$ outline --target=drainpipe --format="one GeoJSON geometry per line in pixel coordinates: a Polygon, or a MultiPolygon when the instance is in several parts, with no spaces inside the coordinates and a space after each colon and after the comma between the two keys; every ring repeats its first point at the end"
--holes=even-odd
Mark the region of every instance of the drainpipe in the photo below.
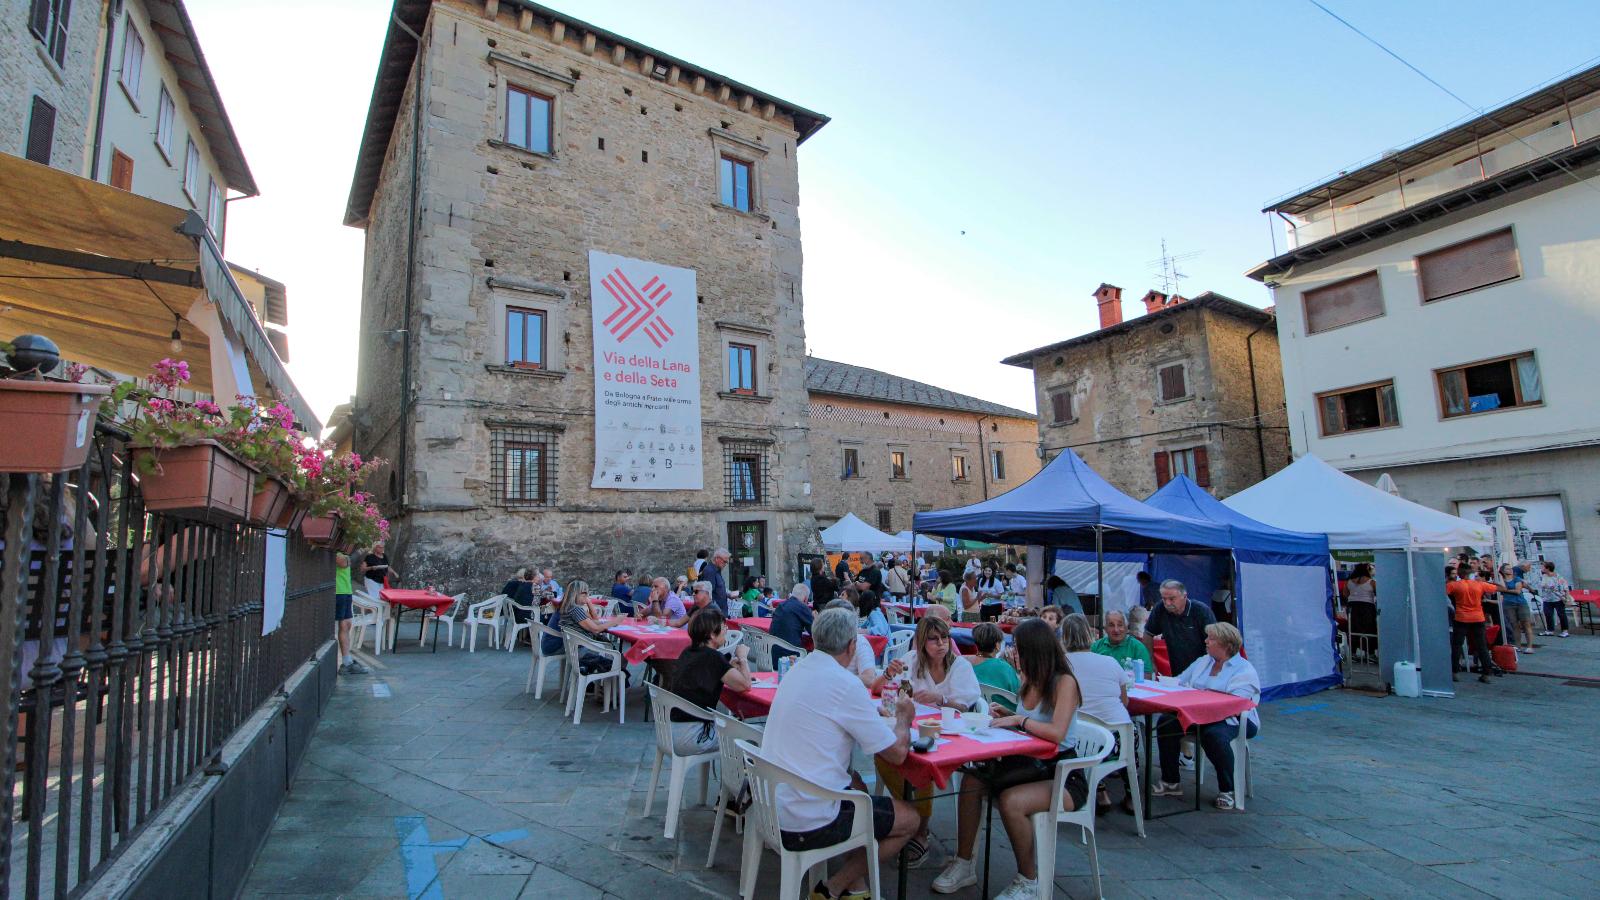
{"type": "Polygon", "coordinates": [[[1268,475],[1265,457],[1263,427],[1260,418],[1261,413],[1252,342],[1253,338],[1275,320],[1275,315],[1271,322],[1262,324],[1247,335],[1247,362],[1251,388],[1253,421],[1258,453],[1260,477],[1264,480],[1268,475]]]}
{"type": "Polygon", "coordinates": [[[989,464],[984,444],[984,439],[982,431],[982,425],[984,420],[992,417],[987,415],[980,415],[977,420],[977,426],[980,454],[980,471],[983,496],[984,500],[989,499],[989,493],[987,477],[987,472],[989,464]]]}
{"type": "Polygon", "coordinates": [[[400,475],[397,503],[397,516],[405,514],[409,493],[409,420],[414,397],[412,389],[412,324],[419,198],[422,105],[421,100],[424,85],[423,46],[420,36],[401,21],[393,11],[391,17],[394,24],[414,40],[417,45],[412,67],[416,75],[413,93],[413,122],[408,231],[405,270],[402,336],[402,404],[400,412],[399,445],[396,464],[400,475]]]}
{"type": "Polygon", "coordinates": [[[116,13],[121,4],[114,0],[105,4],[105,20],[106,36],[103,48],[100,69],[100,86],[94,126],[91,156],[88,178],[92,181],[98,181],[98,165],[101,153],[110,75],[111,61],[115,35],[116,13]]]}

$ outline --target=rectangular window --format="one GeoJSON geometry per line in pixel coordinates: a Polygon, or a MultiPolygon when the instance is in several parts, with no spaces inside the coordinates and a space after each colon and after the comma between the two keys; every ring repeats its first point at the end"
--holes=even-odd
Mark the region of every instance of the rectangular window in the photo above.
{"type": "Polygon", "coordinates": [[[172,129],[175,112],[175,105],[171,95],[164,84],[160,88],[155,137],[155,144],[165,157],[170,161],[172,149],[172,129]]]}
{"type": "Polygon", "coordinates": [[[877,526],[879,530],[889,534],[892,525],[892,507],[880,506],[877,509],[877,526]]]}
{"type": "Polygon", "coordinates": [[[1445,418],[1476,414],[1501,409],[1540,405],[1542,401],[1542,380],[1535,356],[1532,352],[1436,371],[1441,410],[1445,418]]]}
{"type": "Polygon", "coordinates": [[[113,150],[111,165],[110,182],[111,186],[131,193],[134,163],[132,159],[118,150],[113,150]]]}
{"type": "Polygon", "coordinates": [[[891,451],[890,455],[891,471],[891,479],[904,480],[907,476],[906,459],[906,455],[904,451],[891,451]]]}
{"type": "Polygon", "coordinates": [[[761,442],[736,440],[724,442],[724,473],[727,502],[733,506],[763,506],[769,504],[771,492],[770,473],[768,463],[768,446],[761,442]]]}
{"type": "Polygon", "coordinates": [[[1348,432],[1395,426],[1399,424],[1393,381],[1393,380],[1318,394],[1316,398],[1322,436],[1332,436],[1348,432]]]}
{"type": "Polygon", "coordinates": [[[144,58],[144,42],[134,26],[130,15],[126,20],[121,72],[119,76],[119,82],[137,107],[142,78],[142,69],[144,58]]]}
{"type": "Polygon", "coordinates": [[[545,313],[541,311],[507,306],[505,328],[505,364],[521,368],[541,369],[545,367],[545,313]]]}
{"type": "Polygon", "coordinates": [[[1520,277],[1520,263],[1512,230],[1508,228],[1421,255],[1416,258],[1423,302],[1430,302],[1520,277]]]}
{"type": "Polygon", "coordinates": [[[522,508],[556,505],[556,491],[558,432],[538,426],[498,428],[491,432],[491,483],[494,504],[505,507],[522,508]]]}
{"type": "Polygon", "coordinates": [[[1374,271],[1305,292],[1302,298],[1305,312],[1307,334],[1314,334],[1341,326],[1382,316],[1385,312],[1378,274],[1374,271]]]}
{"type": "Polygon", "coordinates": [[[1000,481],[1005,480],[1005,464],[1003,451],[996,449],[990,451],[991,471],[991,476],[993,480],[1000,481]]]}
{"type": "Polygon", "coordinates": [[[49,54],[58,65],[65,65],[71,0],[32,0],[29,19],[29,29],[45,46],[49,54]]]}
{"type": "Polygon", "coordinates": [[[1186,375],[1186,366],[1182,363],[1161,366],[1158,370],[1158,397],[1161,402],[1171,402],[1184,399],[1189,397],[1186,375]]]}
{"type": "Polygon", "coordinates": [[[1073,395],[1071,390],[1061,390],[1050,395],[1053,423],[1067,423],[1074,420],[1073,395]]]}
{"type": "Polygon", "coordinates": [[[756,347],[752,345],[730,343],[727,350],[728,356],[728,369],[729,391],[742,394],[756,394],[756,347]]]}
{"type": "Polygon", "coordinates": [[[1159,450],[1155,452],[1154,462],[1157,487],[1163,486],[1179,475],[1187,476],[1200,487],[1209,488],[1211,483],[1209,471],[1208,451],[1205,446],[1172,450],[1159,450]]]}
{"type": "Polygon", "coordinates": [[[49,165],[51,161],[53,148],[53,135],[56,116],[56,108],[38,96],[33,97],[25,149],[25,158],[34,162],[49,165]]]}
{"type": "Polygon", "coordinates": [[[200,158],[198,149],[192,138],[186,140],[186,148],[183,179],[183,190],[192,204],[198,204],[200,168],[200,158]]]}
{"type": "Polygon", "coordinates": [[[962,455],[952,455],[952,479],[958,481],[966,481],[969,477],[968,466],[966,457],[962,455]]]}
{"type": "Polygon", "coordinates": [[[844,448],[842,456],[842,478],[849,479],[859,477],[859,451],[855,448],[844,448]]]}
{"type": "Polygon", "coordinates": [[[549,154],[551,150],[553,99],[549,97],[515,86],[508,85],[506,97],[505,142],[535,152],[549,154]]]}
{"type": "Polygon", "coordinates": [[[216,182],[214,178],[208,176],[207,211],[207,220],[213,234],[220,241],[223,230],[222,226],[225,211],[224,192],[216,182]]]}
{"type": "Polygon", "coordinates": [[[720,198],[723,205],[747,212],[751,209],[750,185],[751,179],[751,164],[731,157],[722,156],[719,165],[720,198]]]}

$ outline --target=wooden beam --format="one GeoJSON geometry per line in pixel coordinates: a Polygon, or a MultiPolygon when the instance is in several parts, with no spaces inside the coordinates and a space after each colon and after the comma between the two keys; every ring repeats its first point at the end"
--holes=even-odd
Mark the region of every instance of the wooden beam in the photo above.
{"type": "Polygon", "coordinates": [[[0,257],[12,258],[79,270],[119,276],[146,281],[190,287],[202,287],[198,269],[181,269],[142,261],[126,260],[73,250],[49,247],[22,242],[0,239],[0,257]]]}
{"type": "Polygon", "coordinates": [[[554,20],[551,26],[551,38],[552,42],[559,44],[564,42],[566,27],[566,23],[559,20],[554,20]]]}

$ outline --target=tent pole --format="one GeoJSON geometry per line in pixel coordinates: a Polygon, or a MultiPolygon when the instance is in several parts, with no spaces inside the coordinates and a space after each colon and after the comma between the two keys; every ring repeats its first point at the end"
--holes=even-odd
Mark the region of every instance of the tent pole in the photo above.
{"type": "Polygon", "coordinates": [[[1096,628],[1100,628],[1103,622],[1106,589],[1104,584],[1103,575],[1103,526],[1095,525],[1098,608],[1098,612],[1094,624],[1096,628]]]}
{"type": "Polygon", "coordinates": [[[1415,663],[1420,673],[1422,666],[1421,657],[1420,634],[1417,597],[1415,591],[1414,552],[1409,545],[1406,552],[1408,583],[1408,589],[1410,600],[1410,622],[1412,635],[1415,663]]]}

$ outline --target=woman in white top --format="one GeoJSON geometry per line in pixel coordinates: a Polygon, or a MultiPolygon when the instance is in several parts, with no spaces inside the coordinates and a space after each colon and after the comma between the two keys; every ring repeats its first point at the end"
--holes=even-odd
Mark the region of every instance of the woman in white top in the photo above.
{"type": "MultiPolygon", "coordinates": [[[[1095,637],[1086,617],[1075,613],[1067,616],[1063,624],[1063,640],[1072,672],[1078,681],[1081,697],[1079,710],[1112,727],[1132,723],[1127,709],[1127,689],[1133,677],[1115,658],[1090,651],[1095,637]]],[[[1103,782],[1097,800],[1097,810],[1103,812],[1111,807],[1110,797],[1103,782]]],[[[1132,813],[1131,788],[1125,791],[1123,805],[1132,813]]],[[[1118,758],[1121,751],[1119,738],[1108,758],[1118,758]]],[[[1127,769],[1119,770],[1123,783],[1127,788],[1127,769]]]]}
{"type": "Polygon", "coordinates": [[[965,575],[959,591],[959,599],[962,621],[979,621],[981,614],[982,596],[978,588],[977,574],[969,571],[965,575]]]}
{"type": "MultiPolygon", "coordinates": [[[[1252,664],[1241,655],[1242,638],[1236,627],[1226,623],[1214,623],[1206,627],[1206,655],[1200,657],[1178,676],[1179,682],[1188,687],[1231,694],[1259,703],[1261,691],[1259,676],[1252,664]]],[[[1216,771],[1219,791],[1215,804],[1218,809],[1230,810],[1235,808],[1233,792],[1234,757],[1231,743],[1239,733],[1240,717],[1231,717],[1221,722],[1199,726],[1199,743],[1216,771]]],[[[1153,793],[1159,796],[1180,796],[1178,753],[1183,730],[1174,717],[1164,716],[1157,726],[1157,739],[1160,750],[1161,784],[1153,793]]],[[[1260,723],[1257,711],[1253,706],[1244,714],[1246,739],[1253,738],[1258,733],[1260,723]]]]}
{"type": "Polygon", "coordinates": [[[1371,564],[1363,563],[1356,565],[1350,578],[1345,582],[1344,596],[1347,612],[1347,627],[1351,636],[1352,652],[1357,661],[1365,661],[1368,656],[1376,657],[1376,584],[1371,564]]]}

